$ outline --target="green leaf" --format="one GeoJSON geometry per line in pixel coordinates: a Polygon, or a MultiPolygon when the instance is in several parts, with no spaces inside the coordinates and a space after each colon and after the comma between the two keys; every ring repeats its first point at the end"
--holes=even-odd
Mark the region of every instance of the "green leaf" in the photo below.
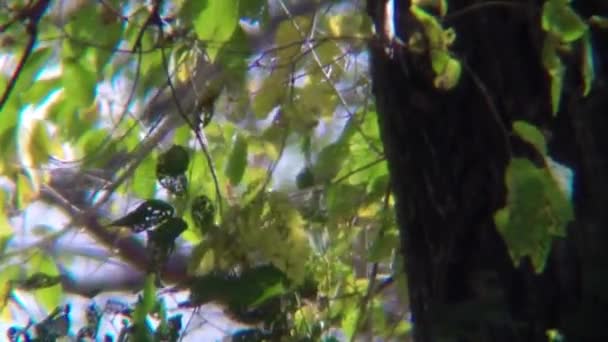
{"type": "Polygon", "coordinates": [[[524,121],[515,121],[513,124],[513,129],[518,135],[531,144],[543,155],[547,155],[547,148],[545,138],[541,131],[535,126],[524,121]]]}
{"type": "Polygon", "coordinates": [[[352,186],[354,185],[340,183],[330,186],[327,192],[327,204],[329,217],[333,219],[345,219],[354,216],[361,203],[365,198],[365,188],[360,186],[352,186]]]}
{"type": "Polygon", "coordinates": [[[508,247],[513,260],[517,265],[524,256],[529,256],[536,271],[540,272],[544,269],[545,263],[550,251],[551,243],[554,237],[564,236],[566,226],[574,217],[572,205],[556,183],[547,169],[538,168],[530,161],[526,159],[514,158],[508,166],[506,180],[508,191],[507,206],[496,212],[494,219],[497,227],[508,247]]]}
{"type": "Polygon", "coordinates": [[[156,287],[154,284],[155,278],[155,274],[148,274],[145,281],[143,295],[139,303],[135,306],[135,310],[133,313],[133,323],[138,324],[145,325],[146,316],[153,310],[156,303],[156,287]]]}
{"type": "Polygon", "coordinates": [[[247,161],[248,143],[245,137],[240,134],[236,134],[233,141],[233,147],[228,160],[225,170],[225,174],[229,179],[232,185],[238,185],[242,179],[247,165],[247,161]]]}
{"type": "Polygon", "coordinates": [[[542,17],[542,29],[555,35],[563,42],[569,43],[577,40],[581,38],[587,30],[587,25],[579,15],[571,8],[568,0],[546,0],[543,6],[542,17]]]}
{"type": "Polygon", "coordinates": [[[230,39],[223,44],[217,53],[216,60],[222,67],[224,72],[232,83],[241,84],[246,80],[247,73],[249,70],[249,59],[245,57],[252,53],[248,36],[240,26],[237,26],[236,29],[230,39]]]}
{"type": "Polygon", "coordinates": [[[63,73],[62,77],[64,90],[66,93],[66,101],[72,102],[78,107],[87,107],[92,104],[95,98],[95,89],[97,81],[97,76],[95,71],[92,71],[80,62],[75,61],[73,62],[66,62],[63,66],[63,73]]]}
{"type": "Polygon", "coordinates": [[[545,39],[543,46],[542,55],[543,64],[551,80],[550,92],[553,115],[558,113],[563,86],[563,82],[565,73],[565,68],[557,53],[557,50],[559,43],[555,38],[548,36],[545,39]]]}
{"type": "Polygon", "coordinates": [[[344,313],[342,318],[341,327],[343,331],[346,336],[346,340],[351,341],[356,332],[357,324],[359,320],[360,310],[357,305],[348,305],[348,306],[344,313]]]}
{"type": "Polygon", "coordinates": [[[587,96],[591,90],[592,84],[594,80],[595,76],[595,71],[593,59],[593,49],[591,41],[591,35],[588,30],[584,36],[582,41],[583,45],[582,58],[582,63],[581,71],[583,82],[583,95],[587,96]]]}
{"type": "Polygon", "coordinates": [[[134,173],[133,178],[133,190],[136,195],[141,198],[152,198],[156,190],[156,181],[155,176],[156,164],[154,156],[150,155],[145,158],[137,168],[134,173]]]}
{"type": "Polygon", "coordinates": [[[331,181],[340,171],[345,160],[348,155],[349,150],[347,145],[341,142],[337,142],[327,146],[321,150],[313,167],[313,173],[317,182],[320,183],[331,181]]]}
{"type": "Polygon", "coordinates": [[[438,89],[445,90],[449,90],[453,88],[457,85],[461,75],[462,69],[460,62],[456,59],[450,57],[442,72],[437,75],[434,80],[434,86],[438,89]]]}
{"type": "Polygon", "coordinates": [[[239,0],[207,0],[207,7],[202,10],[199,15],[194,21],[194,28],[199,39],[208,43],[207,52],[211,61],[214,61],[217,54],[224,43],[229,40],[237,27],[239,16],[239,0]]]}
{"type": "MultiPolygon", "coordinates": [[[[63,293],[62,285],[55,281],[50,282],[55,284],[49,287],[41,288],[32,291],[37,302],[41,304],[44,309],[49,312],[58,307],[61,301],[63,293]]],[[[31,268],[28,272],[28,276],[31,277],[38,273],[41,273],[56,280],[60,275],[59,270],[53,259],[49,256],[41,252],[36,252],[30,260],[29,264],[31,268]]]]}
{"type": "Polygon", "coordinates": [[[23,97],[27,99],[31,103],[39,103],[46,99],[50,95],[52,91],[58,89],[61,85],[60,83],[61,79],[57,77],[56,78],[46,79],[36,81],[36,82],[23,93],[23,97]]]}
{"type": "Polygon", "coordinates": [[[0,257],[4,253],[4,249],[8,240],[13,234],[13,229],[10,223],[6,214],[6,210],[5,206],[9,199],[6,192],[0,189],[0,250],[0,257]]]}

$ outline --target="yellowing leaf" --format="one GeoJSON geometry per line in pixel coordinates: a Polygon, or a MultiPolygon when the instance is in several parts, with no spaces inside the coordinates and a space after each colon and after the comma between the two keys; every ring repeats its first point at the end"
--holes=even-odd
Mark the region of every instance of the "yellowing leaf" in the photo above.
{"type": "Polygon", "coordinates": [[[17,177],[17,186],[16,190],[17,202],[17,209],[24,209],[31,201],[35,199],[39,190],[37,180],[33,180],[25,175],[19,174],[17,177]]]}
{"type": "Polygon", "coordinates": [[[363,25],[366,23],[365,16],[361,13],[348,13],[346,14],[340,14],[332,15],[328,20],[328,26],[333,36],[349,38],[357,38],[365,36],[369,33],[368,25],[363,25]]]}
{"type": "Polygon", "coordinates": [[[12,234],[13,230],[8,220],[6,213],[6,209],[5,207],[8,202],[7,193],[4,191],[0,190],[0,256],[3,252],[3,247],[2,238],[6,238],[12,234]]]}
{"type": "MultiPolygon", "coordinates": [[[[37,302],[43,306],[47,312],[50,312],[56,308],[61,303],[63,292],[61,283],[50,287],[39,289],[32,291],[37,302]]],[[[39,272],[52,276],[59,276],[60,274],[57,266],[51,257],[41,252],[36,252],[29,261],[29,268],[27,274],[29,276],[39,272]]]]}

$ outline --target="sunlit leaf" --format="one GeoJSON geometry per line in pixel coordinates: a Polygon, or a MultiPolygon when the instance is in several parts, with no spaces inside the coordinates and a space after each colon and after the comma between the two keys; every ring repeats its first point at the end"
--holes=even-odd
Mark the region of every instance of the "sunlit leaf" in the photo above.
{"type": "Polygon", "coordinates": [[[358,319],[359,319],[360,311],[359,307],[355,305],[349,305],[345,311],[343,315],[341,323],[341,327],[344,332],[346,336],[347,340],[351,340],[355,333],[356,332],[358,319]]]}
{"type": "Polygon", "coordinates": [[[33,291],[36,301],[41,304],[43,308],[49,312],[58,307],[62,299],[63,290],[62,285],[58,283],[56,277],[60,276],[59,270],[55,262],[52,257],[41,252],[36,252],[29,262],[30,270],[28,270],[28,277],[32,277],[36,274],[43,274],[47,277],[49,277],[50,282],[47,284],[55,284],[48,287],[40,288],[33,291]]]}
{"type": "Polygon", "coordinates": [[[62,78],[64,90],[68,96],[65,99],[83,108],[89,106],[95,98],[95,94],[97,79],[96,72],[85,66],[79,61],[64,62],[63,69],[62,78]]]}
{"type": "Polygon", "coordinates": [[[208,43],[207,53],[213,62],[219,50],[224,43],[229,40],[236,28],[238,23],[239,7],[239,0],[207,0],[207,5],[200,13],[194,21],[194,28],[199,39],[208,43]]]}
{"type": "Polygon", "coordinates": [[[9,199],[6,192],[0,190],[0,256],[3,254],[8,240],[13,233],[13,229],[10,223],[6,214],[7,210],[7,206],[9,202],[9,199]]]}
{"type": "Polygon", "coordinates": [[[542,13],[542,28],[546,31],[553,33],[563,41],[569,43],[581,38],[587,29],[587,26],[580,16],[570,7],[570,0],[548,0],[544,2],[542,13]]]}
{"type": "Polygon", "coordinates": [[[36,197],[38,189],[37,184],[33,182],[31,178],[28,178],[26,175],[20,174],[17,177],[16,200],[16,205],[17,209],[21,210],[25,209],[28,204],[36,197]]]}
{"type": "Polygon", "coordinates": [[[156,181],[155,177],[156,171],[156,165],[155,158],[151,155],[142,161],[135,171],[133,177],[133,192],[141,198],[148,198],[153,197],[156,190],[156,181]]]}

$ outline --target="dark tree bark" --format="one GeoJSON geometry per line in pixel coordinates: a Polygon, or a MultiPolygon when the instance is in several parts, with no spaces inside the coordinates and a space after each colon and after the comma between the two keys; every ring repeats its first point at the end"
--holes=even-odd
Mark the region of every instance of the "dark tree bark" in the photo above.
{"type": "MultiPolygon", "coordinates": [[[[540,18],[543,1],[503,1],[492,4],[469,0],[449,0],[450,8],[444,24],[455,29],[457,38],[452,50],[465,66],[458,86],[449,91],[438,91],[433,85],[429,58],[411,53],[400,45],[391,43],[384,34],[386,0],[368,0],[368,11],[375,24],[377,35],[370,45],[372,76],[381,132],[390,171],[401,235],[401,248],[408,280],[415,341],[547,341],[547,329],[558,329],[570,341],[608,341],[608,211],[604,208],[608,203],[608,75],[608,32],[593,28],[592,33],[596,56],[596,80],[591,94],[583,99],[578,58],[567,59],[568,69],[560,110],[556,117],[551,112],[549,79],[540,61],[543,37],[540,18]],[[528,261],[514,267],[507,248],[493,223],[493,213],[505,205],[506,193],[504,174],[510,158],[523,156],[541,164],[543,160],[534,149],[512,133],[511,127],[514,120],[526,120],[546,130],[551,157],[575,170],[574,200],[576,220],[570,224],[567,237],[554,242],[551,255],[543,274],[536,274],[528,261]]],[[[405,41],[418,29],[409,11],[410,0],[394,0],[396,35],[405,41]]],[[[574,6],[584,18],[608,14],[608,3],[602,0],[574,2],[574,6]]]]}

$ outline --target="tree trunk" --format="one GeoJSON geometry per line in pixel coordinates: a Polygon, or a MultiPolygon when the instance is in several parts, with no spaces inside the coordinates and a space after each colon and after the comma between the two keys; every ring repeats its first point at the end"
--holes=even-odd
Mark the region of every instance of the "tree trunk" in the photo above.
{"type": "MultiPolygon", "coordinates": [[[[434,88],[427,56],[413,54],[386,36],[386,0],[368,0],[368,11],[375,24],[376,36],[370,45],[372,76],[381,132],[390,171],[401,235],[401,248],[407,275],[416,341],[547,341],[547,329],[557,329],[570,341],[608,341],[608,210],[603,209],[608,202],[608,92],[608,33],[594,28],[592,33],[596,57],[596,79],[591,94],[583,99],[578,60],[569,61],[560,110],[556,117],[551,112],[550,83],[541,61],[543,37],[540,15],[543,1],[522,1],[480,2],[469,0],[449,0],[449,13],[443,24],[454,28],[457,38],[451,49],[464,66],[458,85],[448,92],[434,88]],[[526,120],[547,131],[550,155],[575,171],[574,199],[576,220],[569,226],[567,238],[555,241],[544,273],[536,274],[528,261],[514,267],[508,250],[493,222],[494,212],[505,205],[506,193],[504,176],[510,157],[524,157],[537,161],[539,157],[535,150],[512,133],[511,127],[514,120],[526,120]]],[[[409,11],[410,0],[394,0],[395,34],[404,42],[418,29],[409,11]]],[[[574,2],[583,19],[593,14],[606,15],[608,7],[604,0],[574,2]]]]}

